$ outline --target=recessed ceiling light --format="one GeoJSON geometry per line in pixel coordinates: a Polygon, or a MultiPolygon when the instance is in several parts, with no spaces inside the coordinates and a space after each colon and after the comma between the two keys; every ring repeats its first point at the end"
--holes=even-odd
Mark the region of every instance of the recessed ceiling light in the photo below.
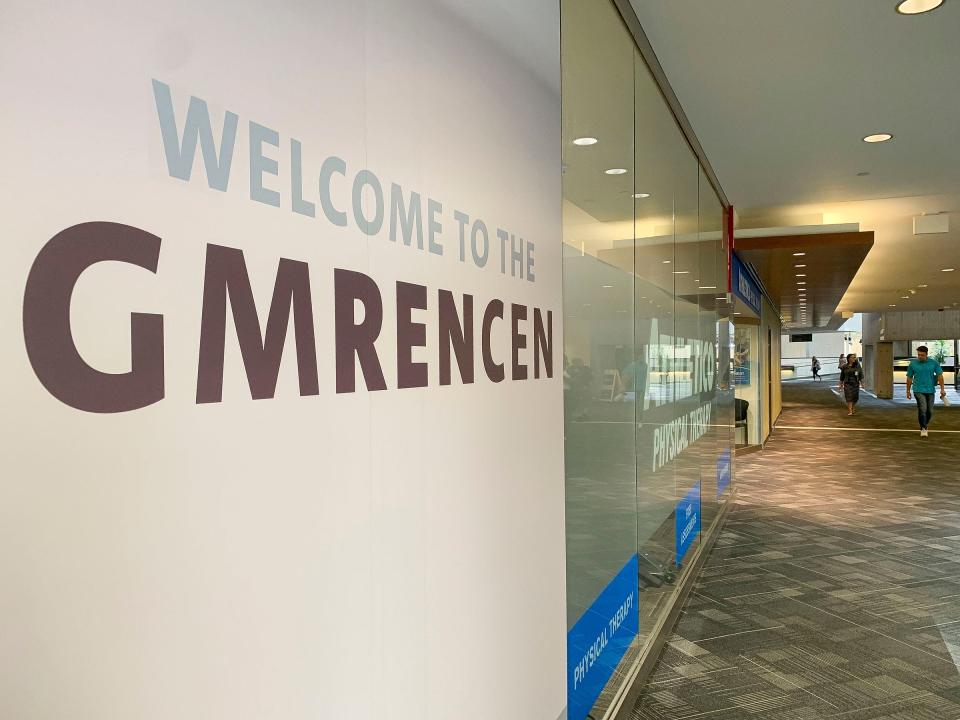
{"type": "Polygon", "coordinates": [[[606,289],[609,289],[613,287],[612,285],[603,285],[602,287],[606,289]]]}
{"type": "Polygon", "coordinates": [[[806,274],[796,274],[796,277],[806,277],[806,274]]]}
{"type": "Polygon", "coordinates": [[[573,144],[580,146],[588,146],[596,144],[598,142],[597,138],[591,137],[579,137],[573,140],[573,144]]]}
{"type": "Polygon", "coordinates": [[[805,256],[806,253],[804,252],[795,252],[794,251],[793,256],[805,256]]]}
{"type": "Polygon", "coordinates": [[[910,296],[900,296],[901,299],[910,299],[910,296]]]}
{"type": "Polygon", "coordinates": [[[631,195],[635,199],[642,199],[649,198],[651,194],[647,193],[635,193],[631,195]]]}
{"type": "Polygon", "coordinates": [[[797,284],[800,285],[804,285],[806,284],[805,281],[797,281],[797,284]]]}
{"type": "Polygon", "coordinates": [[[605,174],[612,175],[621,175],[627,173],[627,169],[623,168],[611,168],[604,170],[605,174]]]}
{"type": "Polygon", "coordinates": [[[673,261],[669,260],[664,260],[663,259],[662,264],[669,264],[673,261]]]}
{"type": "Polygon", "coordinates": [[[892,307],[896,307],[896,304],[890,304],[887,306],[892,307]]]}
{"type": "Polygon", "coordinates": [[[927,288],[928,286],[928,284],[921,284],[917,286],[920,288],[927,288]]]}
{"type": "Polygon", "coordinates": [[[682,271],[673,271],[673,274],[689,274],[689,271],[685,271],[681,270],[682,271]]]}
{"type": "Polygon", "coordinates": [[[736,311],[735,310],[734,315],[740,315],[743,313],[736,311]]]}
{"type": "Polygon", "coordinates": [[[896,11],[901,14],[908,15],[915,15],[929,12],[939,7],[943,4],[943,0],[903,0],[896,6],[896,11]]]}
{"type": "Polygon", "coordinates": [[[796,263],[795,268],[804,268],[807,266],[804,264],[797,264],[796,263]]]}
{"type": "Polygon", "coordinates": [[[893,138],[892,134],[888,133],[878,133],[874,134],[868,135],[863,138],[863,142],[872,143],[880,143],[888,141],[893,138]]]}
{"type": "Polygon", "coordinates": [[[726,300],[726,297],[724,296],[719,296],[714,298],[717,300],[726,300]]]}
{"type": "Polygon", "coordinates": [[[716,289],[716,286],[699,286],[698,289],[704,290],[709,289],[716,289]]]}
{"type": "Polygon", "coordinates": [[[955,270],[955,268],[944,268],[940,271],[945,272],[951,272],[955,270]]]}

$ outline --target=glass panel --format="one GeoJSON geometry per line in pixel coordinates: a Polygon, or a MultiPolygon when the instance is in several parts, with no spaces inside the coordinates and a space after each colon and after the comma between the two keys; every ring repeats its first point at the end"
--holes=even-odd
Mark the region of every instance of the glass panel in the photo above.
{"type": "Polygon", "coordinates": [[[723,236],[723,209],[612,3],[591,0],[562,0],[563,134],[564,350],[567,518],[568,622],[572,637],[628,561],[633,593],[639,592],[639,640],[631,643],[592,712],[600,718],[629,666],[667,610],[676,586],[718,510],[718,470],[729,458],[733,419],[731,308],[727,300],[727,249],[723,236]]]}
{"type": "MultiPolygon", "coordinates": [[[[598,617],[599,626],[586,632],[588,645],[603,634],[605,648],[625,640],[636,649],[637,581],[634,561],[637,547],[635,417],[637,388],[643,381],[634,360],[633,189],[634,180],[633,147],[633,41],[613,4],[581,0],[564,0],[562,7],[563,187],[565,444],[567,541],[568,627],[571,633],[569,664],[587,656],[588,648],[574,645],[593,617],[598,617]],[[615,591],[614,610],[629,594],[631,629],[606,632],[611,586],[615,591]]],[[[596,662],[586,660],[587,681],[576,675],[568,688],[572,717],[584,717],[594,696],[591,681],[598,692],[613,669],[605,656],[596,662]]],[[[605,707],[619,678],[615,678],[597,704],[605,707]]],[[[611,663],[617,664],[621,656],[614,654],[611,663]]]]}
{"type": "MultiPolygon", "coordinates": [[[[718,372],[719,322],[718,307],[725,304],[726,272],[726,259],[722,235],[723,213],[722,206],[701,168],[699,172],[699,281],[697,285],[699,312],[699,363],[696,370],[700,375],[699,404],[709,408],[704,437],[701,441],[700,470],[702,485],[702,523],[705,532],[716,517],[718,506],[718,477],[727,471],[727,457],[723,454],[729,443],[722,417],[717,389],[718,372]]],[[[720,480],[721,489],[726,476],[720,480]]]]}
{"type": "MultiPolygon", "coordinates": [[[[637,444],[637,504],[640,578],[641,636],[649,634],[677,580],[677,501],[694,491],[699,482],[700,460],[699,388],[693,387],[698,359],[699,311],[700,252],[698,238],[698,164],[680,132],[641,56],[636,52],[636,201],[636,332],[639,360],[648,368],[648,387],[642,407],[638,407],[637,444]]],[[[693,554],[698,539],[691,529],[685,555],[693,554]]]]}
{"type": "Polygon", "coordinates": [[[737,300],[736,305],[739,309],[734,312],[741,317],[735,318],[734,355],[733,359],[735,390],[736,443],[737,447],[760,444],[760,387],[761,381],[759,367],[759,320],[747,316],[750,311],[737,300]]]}

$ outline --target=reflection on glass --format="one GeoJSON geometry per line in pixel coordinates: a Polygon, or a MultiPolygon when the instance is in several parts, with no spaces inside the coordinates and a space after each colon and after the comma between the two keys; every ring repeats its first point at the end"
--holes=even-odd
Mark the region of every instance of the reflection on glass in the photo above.
{"type": "Polygon", "coordinates": [[[628,563],[634,562],[631,583],[640,620],[637,635],[596,703],[599,709],[609,702],[625,667],[637,657],[658,620],[664,617],[673,596],[730,486],[730,456],[734,410],[731,370],[732,329],[727,294],[727,249],[723,236],[723,209],[612,3],[589,0],[562,0],[563,103],[564,378],[567,517],[568,627],[572,630],[596,608],[596,602],[628,563]],[[596,138],[595,144],[576,144],[583,137],[596,138]],[[627,170],[614,176],[606,173],[611,167],[627,170]]]}

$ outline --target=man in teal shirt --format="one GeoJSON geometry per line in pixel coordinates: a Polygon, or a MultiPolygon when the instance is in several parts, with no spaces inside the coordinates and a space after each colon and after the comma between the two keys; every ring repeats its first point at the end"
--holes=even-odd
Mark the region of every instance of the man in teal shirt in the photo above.
{"type": "Polygon", "coordinates": [[[938,362],[928,357],[928,348],[920,345],[917,349],[917,358],[910,361],[907,371],[907,380],[906,393],[907,399],[911,399],[911,390],[916,395],[921,437],[928,437],[928,426],[932,416],[934,401],[935,384],[939,382],[941,399],[945,398],[946,394],[942,370],[938,362]]]}

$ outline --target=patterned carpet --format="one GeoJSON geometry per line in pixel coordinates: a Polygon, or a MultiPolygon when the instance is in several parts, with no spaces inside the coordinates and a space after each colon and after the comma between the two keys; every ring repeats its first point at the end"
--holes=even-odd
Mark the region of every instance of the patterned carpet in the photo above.
{"type": "Polygon", "coordinates": [[[864,396],[856,415],[850,419],[828,383],[784,383],[784,413],[765,451],[737,460],[738,500],[657,667],[632,713],[635,719],[679,718],[793,720],[836,718],[843,720],[951,720],[960,715],[960,408],[937,406],[928,440],[919,437],[913,408],[864,396]]]}

